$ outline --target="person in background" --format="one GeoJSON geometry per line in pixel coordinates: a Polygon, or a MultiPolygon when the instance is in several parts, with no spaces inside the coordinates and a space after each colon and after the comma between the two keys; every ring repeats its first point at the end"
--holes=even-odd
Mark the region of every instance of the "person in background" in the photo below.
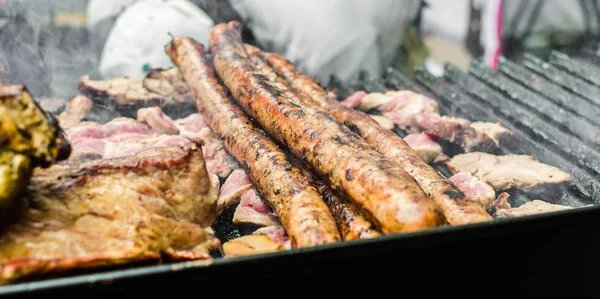
{"type": "Polygon", "coordinates": [[[345,81],[351,80],[362,70],[374,74],[379,74],[396,59],[397,49],[402,42],[405,28],[415,17],[419,10],[420,0],[397,1],[393,0],[366,1],[362,0],[285,0],[234,0],[226,1],[146,0],[133,1],[129,0],[114,1],[92,0],[89,4],[88,14],[92,36],[107,36],[102,50],[99,67],[100,74],[106,78],[122,76],[141,79],[149,68],[168,67],[172,65],[164,51],[164,45],[168,43],[172,35],[189,35],[206,45],[210,30],[214,24],[235,19],[241,22],[251,34],[246,34],[245,42],[254,43],[264,50],[280,53],[293,62],[303,71],[326,83],[332,74],[345,81]],[[115,21],[111,28],[99,24],[112,17],[115,21]]]}

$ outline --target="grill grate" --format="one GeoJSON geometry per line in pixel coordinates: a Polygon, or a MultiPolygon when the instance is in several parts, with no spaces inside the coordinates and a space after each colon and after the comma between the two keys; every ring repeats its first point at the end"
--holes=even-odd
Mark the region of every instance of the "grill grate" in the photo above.
{"type": "Polygon", "coordinates": [[[572,56],[556,51],[551,52],[547,60],[526,52],[521,64],[502,57],[497,71],[488,68],[477,60],[472,60],[467,73],[451,64],[445,64],[445,74],[441,77],[435,77],[420,66],[415,72],[414,78],[408,78],[396,69],[389,69],[381,80],[375,80],[363,74],[351,89],[372,92],[387,90],[407,89],[424,94],[437,100],[441,114],[465,118],[471,121],[496,122],[515,132],[514,136],[501,141],[501,154],[521,154],[534,156],[540,162],[555,166],[572,175],[572,183],[568,186],[559,186],[551,190],[546,189],[537,193],[524,193],[518,190],[509,190],[511,205],[517,206],[534,199],[541,199],[562,205],[579,206],[600,202],[600,152],[598,148],[600,141],[600,96],[600,57],[588,49],[584,54],[572,56]]]}

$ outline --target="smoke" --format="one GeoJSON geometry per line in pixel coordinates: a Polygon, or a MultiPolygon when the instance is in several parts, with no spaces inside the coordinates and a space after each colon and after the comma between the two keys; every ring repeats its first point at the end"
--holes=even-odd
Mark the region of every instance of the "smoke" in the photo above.
{"type": "Polygon", "coordinates": [[[0,23],[5,23],[0,28],[0,64],[4,71],[0,71],[0,77],[7,84],[25,85],[34,97],[39,100],[45,98],[60,98],[66,101],[77,94],[77,84],[79,77],[84,74],[94,74],[97,62],[96,57],[89,47],[86,26],[60,25],[55,24],[56,17],[62,14],[74,14],[85,11],[88,0],[46,0],[42,1],[26,0],[7,0],[0,7],[0,23]]]}

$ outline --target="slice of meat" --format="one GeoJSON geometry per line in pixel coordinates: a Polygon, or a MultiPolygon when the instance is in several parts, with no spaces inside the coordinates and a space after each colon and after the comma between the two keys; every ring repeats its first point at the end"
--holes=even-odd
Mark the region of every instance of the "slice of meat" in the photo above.
{"type": "Polygon", "coordinates": [[[227,151],[239,161],[247,172],[258,191],[276,212],[290,239],[292,247],[308,247],[338,242],[341,238],[332,216],[318,191],[289,162],[289,158],[269,136],[255,126],[253,121],[246,116],[240,108],[232,102],[221,85],[205,48],[194,39],[183,37],[175,37],[165,49],[175,65],[179,68],[188,84],[195,99],[202,99],[197,101],[198,110],[207,120],[211,128],[223,141],[227,151]]]}
{"type": "Polygon", "coordinates": [[[82,121],[84,121],[87,117],[92,111],[93,103],[87,96],[79,95],[72,98],[67,105],[64,111],[60,113],[58,117],[59,124],[61,128],[66,129],[73,127],[77,125],[82,121]]]}
{"type": "Polygon", "coordinates": [[[240,199],[240,202],[236,208],[233,217],[232,222],[236,224],[241,224],[241,223],[257,225],[258,226],[266,226],[279,225],[280,222],[277,216],[266,202],[264,202],[254,188],[251,188],[243,194],[240,199]]]}
{"type": "Polygon", "coordinates": [[[407,130],[415,117],[421,112],[432,113],[438,113],[438,105],[436,101],[424,95],[406,90],[401,90],[394,93],[389,93],[385,95],[389,100],[382,105],[368,105],[381,111],[386,116],[394,121],[394,123],[398,125],[400,129],[407,130]]]}
{"type": "Polygon", "coordinates": [[[381,126],[389,130],[393,130],[395,125],[388,117],[381,115],[369,114],[369,116],[375,120],[381,126]]]}
{"type": "Polygon", "coordinates": [[[143,87],[141,80],[129,78],[116,78],[108,80],[91,80],[88,75],[84,75],[79,79],[78,88],[80,94],[87,96],[96,104],[101,105],[107,105],[117,110],[120,115],[128,117],[135,117],[135,114],[139,108],[155,106],[161,106],[166,105],[168,99],[159,94],[149,91],[143,87]]]}
{"type": "Polygon", "coordinates": [[[160,261],[162,255],[176,259],[211,259],[210,253],[220,247],[220,241],[204,229],[213,225],[216,218],[217,182],[211,181],[203,161],[199,143],[194,143],[184,148],[174,147],[148,150],[127,158],[111,160],[99,160],[81,164],[55,165],[47,169],[38,169],[33,177],[19,214],[19,220],[6,228],[0,239],[0,282],[9,283],[26,276],[88,267],[123,264],[136,261],[160,261]]]}
{"type": "Polygon", "coordinates": [[[142,83],[144,87],[150,91],[172,99],[176,102],[184,103],[188,102],[195,105],[188,87],[181,73],[177,67],[166,69],[151,69],[143,80],[142,83]]]}
{"type": "Polygon", "coordinates": [[[427,163],[438,162],[438,163],[447,159],[447,156],[444,155],[442,151],[442,146],[437,142],[435,137],[426,133],[415,133],[407,135],[403,138],[410,147],[416,151],[421,158],[427,163]]]}
{"type": "Polygon", "coordinates": [[[137,111],[137,121],[148,124],[154,131],[160,134],[164,134],[173,135],[179,134],[179,130],[175,123],[166,115],[163,112],[159,107],[150,107],[148,108],[142,108],[137,111]]]}
{"type": "Polygon", "coordinates": [[[282,245],[286,249],[291,249],[291,245],[289,237],[286,232],[282,225],[274,225],[272,226],[262,227],[258,229],[251,234],[256,235],[263,235],[267,236],[276,242],[282,245]]]}
{"type": "Polygon", "coordinates": [[[440,114],[423,111],[415,115],[410,125],[411,131],[418,132],[423,131],[440,139],[447,141],[460,147],[465,152],[471,152],[478,151],[492,153],[498,151],[498,144],[486,134],[473,128],[467,120],[463,119],[444,116],[438,115],[440,114]]]}
{"type": "Polygon", "coordinates": [[[437,206],[419,187],[410,176],[401,170],[388,171],[386,166],[393,167],[390,163],[385,165],[372,154],[361,150],[349,143],[344,133],[333,127],[325,125],[317,118],[290,99],[278,88],[270,84],[267,78],[255,68],[245,52],[241,39],[241,25],[237,20],[213,26],[209,39],[211,52],[216,71],[239,105],[273,138],[286,146],[296,157],[305,159],[319,175],[329,180],[329,185],[337,191],[346,195],[356,204],[364,209],[379,225],[384,233],[406,232],[426,229],[444,224],[444,218],[437,206]]]}
{"type": "Polygon", "coordinates": [[[505,128],[498,123],[484,122],[474,122],[470,125],[477,130],[482,132],[489,136],[499,147],[501,138],[508,136],[513,136],[514,132],[505,128]]]}
{"type": "Polygon", "coordinates": [[[244,170],[240,168],[233,171],[227,178],[221,187],[219,196],[217,202],[217,207],[218,213],[220,213],[230,206],[234,205],[239,204],[241,197],[247,191],[253,187],[252,183],[249,177],[244,170]]]}
{"type": "Polygon", "coordinates": [[[549,203],[545,201],[539,200],[534,200],[515,208],[501,209],[496,212],[496,217],[500,218],[517,217],[552,212],[573,209],[573,207],[549,203]]]}
{"type": "Polygon", "coordinates": [[[149,107],[138,109],[138,120],[122,117],[116,118],[104,124],[92,122],[83,122],[67,130],[67,134],[73,145],[73,154],[69,160],[74,161],[82,161],[98,158],[114,158],[134,154],[147,148],[177,145],[181,146],[190,142],[184,138],[201,140],[205,143],[202,149],[208,170],[223,179],[227,178],[232,171],[240,166],[225,150],[222,141],[217,138],[207,126],[205,119],[197,113],[191,114],[181,119],[173,120],[158,107],[149,107]]]}
{"type": "Polygon", "coordinates": [[[367,94],[365,91],[357,91],[341,102],[341,104],[347,107],[351,108],[355,108],[359,107],[363,99],[367,94]]]}
{"type": "Polygon", "coordinates": [[[449,178],[453,183],[471,199],[481,204],[484,208],[484,209],[488,210],[492,207],[496,200],[496,195],[494,189],[489,185],[468,173],[469,172],[461,172],[456,174],[449,178]]]}
{"type": "Polygon", "coordinates": [[[569,183],[571,178],[570,175],[553,166],[541,163],[530,156],[522,155],[494,155],[486,153],[476,152],[456,155],[447,162],[447,167],[452,173],[467,172],[481,179],[490,185],[497,191],[507,190],[514,187],[527,191],[536,187],[547,185],[569,183]]]}
{"type": "Polygon", "coordinates": [[[242,256],[273,252],[284,250],[284,246],[274,241],[269,237],[265,235],[246,235],[231,240],[224,243],[222,247],[225,257],[242,256]]]}

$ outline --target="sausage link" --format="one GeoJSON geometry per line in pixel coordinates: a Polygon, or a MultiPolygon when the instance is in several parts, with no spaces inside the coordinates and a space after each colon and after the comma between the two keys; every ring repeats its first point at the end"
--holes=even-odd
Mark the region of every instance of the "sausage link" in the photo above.
{"type": "Polygon", "coordinates": [[[420,186],[436,203],[442,210],[447,221],[452,225],[456,225],[480,222],[492,220],[492,218],[479,203],[469,198],[453,184],[422,159],[406,142],[392,131],[381,126],[367,114],[342,105],[336,100],[328,95],[313,78],[301,74],[291,62],[276,54],[263,52],[263,55],[271,66],[297,90],[309,96],[313,102],[334,116],[337,120],[350,128],[390,160],[396,163],[404,170],[412,176],[420,186]]]}
{"type": "Polygon", "coordinates": [[[293,247],[306,247],[336,242],[342,240],[335,222],[319,191],[304,177],[298,168],[292,165],[289,158],[277,144],[265,133],[256,127],[250,119],[229,98],[220,84],[209,59],[205,54],[205,48],[195,40],[185,37],[175,37],[165,50],[176,66],[180,69],[196,100],[199,112],[207,118],[211,129],[222,139],[228,152],[237,159],[247,172],[260,194],[273,208],[280,218],[290,238],[293,247]]]}
{"type": "Polygon", "coordinates": [[[384,233],[420,230],[444,224],[443,216],[434,202],[411,180],[407,180],[386,171],[369,155],[350,145],[341,134],[329,127],[325,126],[313,116],[291,100],[275,86],[269,84],[268,79],[255,68],[249,60],[241,42],[241,25],[235,21],[214,26],[209,36],[210,48],[213,55],[215,68],[237,102],[250,115],[274,138],[289,147],[290,151],[300,159],[305,159],[320,176],[327,179],[330,186],[339,192],[343,192],[374,219],[384,233]]]}

